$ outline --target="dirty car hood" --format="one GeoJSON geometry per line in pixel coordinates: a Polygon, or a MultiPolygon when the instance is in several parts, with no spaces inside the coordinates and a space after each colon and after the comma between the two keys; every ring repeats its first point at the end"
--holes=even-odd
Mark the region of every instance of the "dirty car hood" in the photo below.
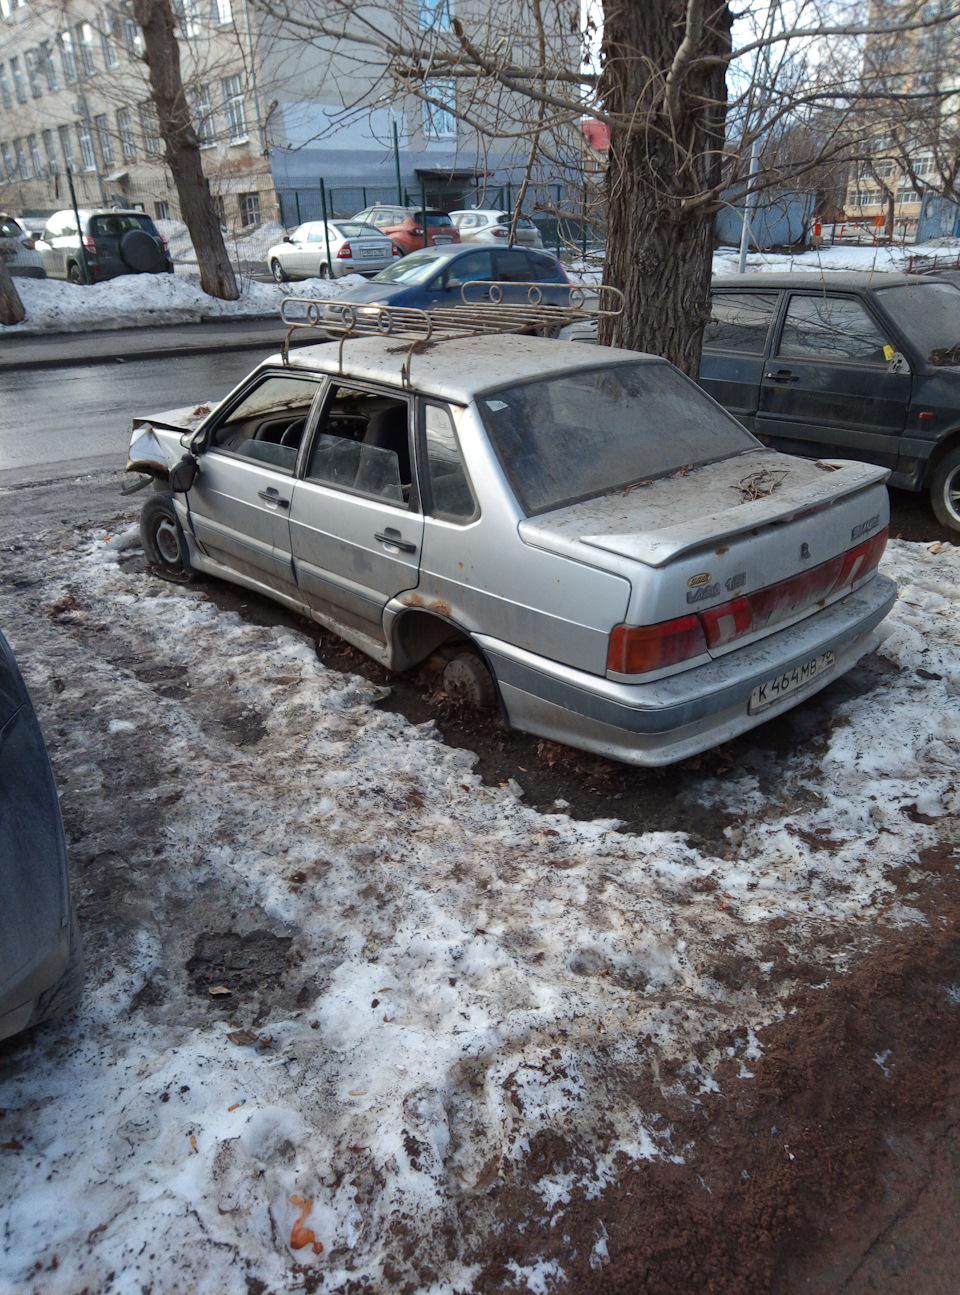
{"type": "Polygon", "coordinates": [[[800,513],[822,507],[885,480],[890,472],[874,465],[842,460],[807,460],[761,450],[663,478],[521,521],[519,529],[524,542],[586,560],[583,545],[660,568],[686,551],[773,523],[789,521],[800,513]]]}

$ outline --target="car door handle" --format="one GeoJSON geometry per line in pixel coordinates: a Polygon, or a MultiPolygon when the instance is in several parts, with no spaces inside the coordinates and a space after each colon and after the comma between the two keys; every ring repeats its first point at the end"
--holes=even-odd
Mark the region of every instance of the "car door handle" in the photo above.
{"type": "Polygon", "coordinates": [[[396,548],[403,552],[414,553],[417,551],[417,545],[403,540],[398,532],[390,528],[386,532],[380,533],[375,533],[375,539],[383,543],[396,548]]]}
{"type": "Polygon", "coordinates": [[[770,380],[780,383],[791,383],[799,381],[799,375],[795,374],[788,370],[780,370],[776,372],[769,372],[764,374],[764,378],[770,380]]]}
{"type": "Polygon", "coordinates": [[[284,509],[289,507],[289,500],[280,497],[277,489],[272,487],[258,492],[258,496],[265,501],[284,509]]]}

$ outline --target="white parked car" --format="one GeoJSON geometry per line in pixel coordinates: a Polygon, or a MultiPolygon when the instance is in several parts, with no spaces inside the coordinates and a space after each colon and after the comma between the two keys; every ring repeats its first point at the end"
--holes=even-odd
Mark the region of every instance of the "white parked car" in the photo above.
{"type": "Polygon", "coordinates": [[[12,240],[7,245],[5,252],[7,268],[12,276],[43,278],[47,276],[40,253],[36,250],[34,237],[21,226],[17,220],[10,216],[0,214],[0,240],[12,240]]]}
{"type": "MultiPolygon", "coordinates": [[[[485,209],[455,211],[450,213],[451,219],[459,231],[461,242],[508,242],[510,233],[511,215],[501,210],[485,209]]],[[[521,216],[517,222],[515,242],[525,247],[542,248],[543,244],[540,233],[530,219],[521,216]]]]}
{"type": "Polygon", "coordinates": [[[281,283],[291,279],[336,278],[353,273],[372,275],[389,266],[400,252],[391,241],[361,222],[348,220],[327,221],[325,230],[323,221],[305,222],[281,243],[269,248],[267,262],[274,279],[281,283]]]}
{"type": "Polygon", "coordinates": [[[849,670],[872,646],[871,633],[893,605],[897,587],[877,570],[890,519],[884,468],[848,461],[815,462],[772,452],[676,368],[659,357],[522,335],[470,335],[459,321],[479,318],[485,307],[434,312],[291,301],[321,327],[341,318],[343,342],[306,346],[266,361],[220,403],[135,420],[127,467],[156,479],[140,516],[144,550],[156,569],[180,581],[199,571],[235,582],[293,607],[395,671],[438,660],[446,687],[478,706],[498,707],[506,725],[638,765],[662,765],[696,754],[783,712],[849,670]]]}

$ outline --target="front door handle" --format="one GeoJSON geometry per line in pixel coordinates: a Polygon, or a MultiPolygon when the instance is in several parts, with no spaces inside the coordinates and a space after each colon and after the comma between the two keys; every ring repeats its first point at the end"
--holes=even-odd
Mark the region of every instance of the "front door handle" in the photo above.
{"type": "Polygon", "coordinates": [[[280,497],[277,489],[272,487],[258,492],[258,496],[265,501],[275,505],[280,508],[284,509],[289,507],[289,500],[280,497]]]}
{"type": "Polygon", "coordinates": [[[383,543],[398,549],[403,552],[410,553],[415,553],[417,550],[417,545],[403,540],[398,532],[392,528],[388,528],[386,532],[375,534],[375,539],[383,543]]]}
{"type": "Polygon", "coordinates": [[[769,372],[764,374],[764,378],[779,383],[794,383],[799,381],[799,375],[795,374],[788,370],[780,370],[776,372],[769,372]]]}

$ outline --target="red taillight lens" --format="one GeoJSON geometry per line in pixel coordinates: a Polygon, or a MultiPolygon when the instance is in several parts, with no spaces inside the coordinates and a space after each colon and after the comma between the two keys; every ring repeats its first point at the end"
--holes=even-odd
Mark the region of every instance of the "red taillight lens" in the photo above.
{"type": "Polygon", "coordinates": [[[89,251],[96,251],[96,243],[93,237],[86,234],[82,236],[82,240],[84,248],[89,251]]]}
{"type": "Polygon", "coordinates": [[[424,231],[423,232],[423,228],[415,224],[412,229],[412,233],[416,235],[422,235],[424,231]]]}
{"type": "Polygon", "coordinates": [[[697,616],[693,614],[655,625],[634,627],[624,625],[616,626],[610,637],[607,667],[610,671],[621,674],[637,674],[663,668],[705,653],[707,649],[704,633],[697,616]]]}
{"type": "Polygon", "coordinates": [[[501,227],[494,227],[491,232],[495,238],[504,238],[508,237],[508,230],[501,227]]]}
{"type": "Polygon", "coordinates": [[[884,529],[871,539],[842,555],[842,566],[831,592],[862,578],[877,567],[884,551],[888,537],[888,527],[884,529]]]}
{"type": "Polygon", "coordinates": [[[353,255],[351,247],[349,243],[342,245],[336,253],[337,259],[345,259],[352,258],[353,255]]]}
{"type": "Polygon", "coordinates": [[[741,597],[729,603],[707,610],[699,615],[705,634],[708,647],[713,648],[731,641],[749,632],[753,627],[753,611],[749,598],[741,597]]]}
{"type": "Polygon", "coordinates": [[[397,244],[393,244],[392,256],[398,257],[403,255],[403,250],[397,244]]]}
{"type": "Polygon", "coordinates": [[[158,235],[159,240],[165,252],[169,252],[168,242],[162,235],[158,235]]]}

